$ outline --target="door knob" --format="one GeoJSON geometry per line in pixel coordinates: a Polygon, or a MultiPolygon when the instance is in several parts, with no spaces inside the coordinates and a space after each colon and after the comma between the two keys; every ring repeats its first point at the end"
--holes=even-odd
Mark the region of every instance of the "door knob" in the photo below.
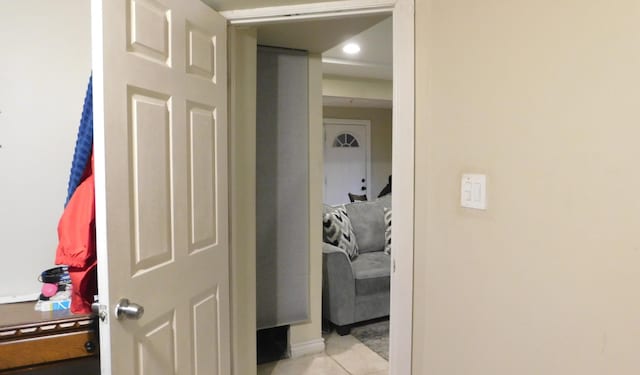
{"type": "Polygon", "coordinates": [[[105,321],[107,317],[107,312],[106,307],[102,305],[96,300],[96,302],[91,303],[91,309],[93,314],[98,316],[101,321],[105,321]]]}
{"type": "Polygon", "coordinates": [[[115,310],[116,316],[118,320],[126,319],[130,319],[135,320],[140,319],[144,313],[144,307],[134,303],[131,303],[128,299],[124,298],[119,301],[120,302],[116,305],[115,310]]]}

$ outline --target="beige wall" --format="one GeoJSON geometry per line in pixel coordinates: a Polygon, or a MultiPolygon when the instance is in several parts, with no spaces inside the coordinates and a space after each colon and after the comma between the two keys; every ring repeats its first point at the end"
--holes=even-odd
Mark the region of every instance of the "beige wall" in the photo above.
{"type": "Polygon", "coordinates": [[[256,374],[256,188],[256,87],[257,55],[257,34],[255,28],[246,28],[230,27],[229,29],[230,121],[229,125],[230,181],[229,197],[230,203],[230,249],[232,369],[232,373],[238,375],[247,375],[256,374]]]}
{"type": "Polygon", "coordinates": [[[416,0],[416,155],[415,282],[413,374],[559,374],[638,374],[640,301],[638,290],[640,283],[640,209],[638,164],[640,160],[640,11],[637,0],[598,1],[594,0],[524,1],[416,0]],[[485,212],[459,208],[460,175],[464,172],[487,173],[489,208],[485,212]]]}
{"type": "MultiPolygon", "coordinates": [[[[392,151],[392,109],[364,108],[340,107],[323,107],[323,118],[352,119],[371,120],[371,174],[372,172],[370,198],[376,197],[388,182],[388,177],[391,173],[392,151]]],[[[319,142],[322,144],[322,138],[319,142]]]]}
{"type": "Polygon", "coordinates": [[[339,76],[325,75],[322,82],[323,88],[323,95],[328,96],[355,98],[371,99],[378,100],[386,100],[391,101],[393,97],[393,84],[391,80],[371,79],[339,76]]]}

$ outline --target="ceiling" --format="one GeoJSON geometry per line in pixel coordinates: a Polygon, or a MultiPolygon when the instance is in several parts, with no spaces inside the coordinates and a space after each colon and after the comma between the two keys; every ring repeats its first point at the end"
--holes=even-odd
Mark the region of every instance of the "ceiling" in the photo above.
{"type": "Polygon", "coordinates": [[[359,34],[377,24],[390,16],[382,13],[329,19],[296,21],[283,23],[269,23],[258,26],[258,44],[304,50],[314,53],[322,53],[337,45],[341,45],[345,40],[360,40],[359,34]]]}
{"type": "Polygon", "coordinates": [[[392,80],[392,62],[393,58],[392,49],[392,16],[386,15],[385,19],[366,30],[355,36],[346,40],[323,53],[323,63],[324,73],[328,74],[364,78],[370,78],[392,80]],[[361,48],[360,54],[354,55],[348,55],[342,51],[342,47],[349,42],[354,42],[359,44],[361,48]]]}
{"type": "MultiPolygon", "coordinates": [[[[305,50],[314,53],[322,53],[323,73],[338,76],[392,80],[392,18],[389,13],[374,13],[364,15],[297,21],[266,23],[257,26],[259,44],[294,49],[305,50]],[[341,49],[347,42],[357,42],[362,49],[356,57],[345,54],[341,49]]],[[[219,11],[303,4],[309,3],[309,0],[202,0],[207,4],[219,11]]],[[[353,98],[326,97],[325,104],[347,106],[378,107],[386,108],[391,105],[389,101],[366,100],[353,98]]],[[[314,3],[331,1],[335,0],[314,0],[314,3]]]]}
{"type": "Polygon", "coordinates": [[[387,14],[370,14],[329,19],[311,20],[265,24],[258,26],[258,43],[262,45],[304,50],[314,53],[322,53],[323,67],[324,74],[351,77],[392,80],[392,17],[387,14]],[[360,44],[361,50],[357,55],[348,55],[342,51],[342,47],[351,41],[360,44]]]}

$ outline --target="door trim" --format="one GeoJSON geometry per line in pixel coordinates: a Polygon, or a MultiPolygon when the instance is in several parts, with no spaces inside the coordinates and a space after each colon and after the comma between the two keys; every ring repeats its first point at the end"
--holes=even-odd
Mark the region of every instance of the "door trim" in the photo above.
{"type": "Polygon", "coordinates": [[[334,18],[355,15],[359,15],[392,12],[396,0],[347,0],[345,1],[337,1],[280,6],[222,11],[220,14],[224,17],[228,19],[231,25],[249,24],[254,25],[276,22],[310,19],[319,19],[334,18]]]}
{"type": "Polygon", "coordinates": [[[371,187],[372,170],[371,161],[371,121],[367,120],[351,119],[323,118],[323,130],[324,134],[323,141],[323,155],[326,147],[326,125],[345,125],[364,126],[365,130],[366,142],[366,182],[368,198],[371,199],[374,197],[371,187]]]}
{"type": "Polygon", "coordinates": [[[396,182],[393,187],[393,244],[396,250],[392,252],[391,294],[390,313],[390,360],[389,365],[390,375],[407,375],[412,373],[413,343],[413,304],[414,288],[413,279],[414,275],[415,191],[415,53],[414,0],[397,0],[393,12],[393,126],[392,175],[396,182]]]}

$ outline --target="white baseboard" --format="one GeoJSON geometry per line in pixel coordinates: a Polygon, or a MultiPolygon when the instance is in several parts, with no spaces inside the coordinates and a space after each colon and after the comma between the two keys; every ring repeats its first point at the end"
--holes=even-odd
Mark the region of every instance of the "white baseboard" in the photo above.
{"type": "Polygon", "coordinates": [[[30,301],[34,301],[38,300],[40,293],[34,293],[30,294],[17,296],[13,295],[9,296],[4,296],[0,297],[0,304],[5,304],[21,302],[30,301]]]}
{"type": "Polygon", "coordinates": [[[324,338],[320,338],[318,339],[312,340],[304,342],[292,344],[290,346],[290,357],[295,358],[300,357],[306,355],[320,353],[324,352],[325,348],[324,338]]]}

